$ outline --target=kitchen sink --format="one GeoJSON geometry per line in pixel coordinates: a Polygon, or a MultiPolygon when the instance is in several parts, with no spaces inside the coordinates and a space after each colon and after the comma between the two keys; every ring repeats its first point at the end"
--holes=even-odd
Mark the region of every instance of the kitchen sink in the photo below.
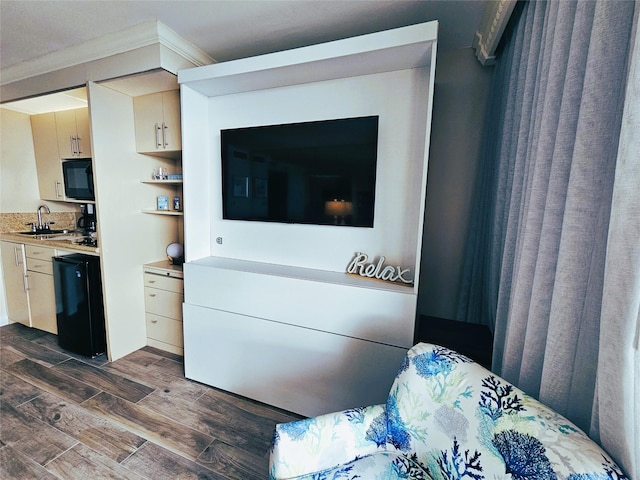
{"type": "Polygon", "coordinates": [[[21,232],[17,232],[18,234],[32,236],[43,236],[54,235],[67,234],[78,233],[74,230],[66,229],[52,229],[48,230],[32,231],[21,232]]]}
{"type": "Polygon", "coordinates": [[[97,240],[93,234],[87,234],[81,231],[70,229],[52,229],[45,231],[42,230],[37,232],[30,231],[22,232],[11,232],[15,234],[27,236],[39,241],[46,242],[51,241],[68,242],[69,244],[80,245],[84,245],[93,247],[97,247],[97,240]]]}
{"type": "Polygon", "coordinates": [[[73,230],[69,230],[65,229],[61,230],[55,230],[51,229],[53,230],[36,232],[31,231],[25,232],[15,232],[21,235],[28,236],[32,238],[45,241],[48,240],[81,240],[85,238],[85,235],[81,232],[73,230]]]}

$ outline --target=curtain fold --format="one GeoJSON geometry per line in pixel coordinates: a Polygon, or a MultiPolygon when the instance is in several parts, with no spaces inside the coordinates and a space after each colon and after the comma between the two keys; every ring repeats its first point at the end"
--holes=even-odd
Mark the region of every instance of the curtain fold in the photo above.
{"type": "Polygon", "coordinates": [[[610,451],[615,452],[621,465],[625,465],[634,478],[640,478],[640,134],[640,38],[638,31],[638,20],[640,13],[636,9],[635,16],[633,48],[622,122],[608,236],[608,248],[606,261],[601,321],[596,395],[591,426],[591,435],[596,438],[610,451]]]}
{"type": "Polygon", "coordinates": [[[636,1],[528,1],[517,18],[513,19],[495,70],[486,123],[493,128],[486,132],[476,194],[476,207],[467,250],[464,278],[457,319],[488,324],[494,331],[494,371],[563,414],[601,442],[628,472],[638,473],[638,442],[638,410],[628,409],[629,398],[638,403],[639,369],[629,367],[629,362],[638,361],[638,304],[640,296],[640,261],[633,263],[640,241],[638,220],[640,183],[638,138],[637,87],[633,42],[637,40],[636,1]],[[624,439],[620,442],[608,425],[624,421],[633,425],[626,414],[635,414],[635,426],[624,428],[624,439]],[[614,370],[622,371],[624,381],[613,380],[614,370]],[[628,272],[623,282],[619,272],[628,272]],[[637,250],[630,252],[629,241],[637,250]]]}

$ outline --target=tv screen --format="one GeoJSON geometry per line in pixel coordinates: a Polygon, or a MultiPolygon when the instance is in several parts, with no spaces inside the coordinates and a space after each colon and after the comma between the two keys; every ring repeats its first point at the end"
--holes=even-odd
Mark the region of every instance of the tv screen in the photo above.
{"type": "Polygon", "coordinates": [[[229,129],[221,131],[223,219],[237,220],[363,227],[373,227],[376,177],[378,126],[378,116],[229,129]]]}

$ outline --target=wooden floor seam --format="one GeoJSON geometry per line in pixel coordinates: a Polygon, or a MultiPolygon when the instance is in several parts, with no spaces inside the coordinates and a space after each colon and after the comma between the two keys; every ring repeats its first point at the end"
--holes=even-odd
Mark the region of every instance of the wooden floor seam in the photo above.
{"type": "Polygon", "coordinates": [[[145,347],[114,362],[109,362],[104,356],[91,359],[68,352],[58,346],[56,336],[17,324],[0,327],[0,476],[3,480],[33,478],[75,480],[110,478],[135,479],[171,479],[254,480],[268,478],[268,461],[270,444],[275,424],[295,420],[300,416],[186,379],[181,357],[150,347],[145,347]]]}

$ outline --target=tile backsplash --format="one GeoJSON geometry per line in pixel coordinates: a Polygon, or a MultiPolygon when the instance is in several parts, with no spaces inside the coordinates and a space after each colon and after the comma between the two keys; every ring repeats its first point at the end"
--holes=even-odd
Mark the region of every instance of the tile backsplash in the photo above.
{"type": "MultiPolygon", "coordinates": [[[[31,213],[20,212],[22,213],[0,213],[0,233],[5,233],[23,231],[28,231],[30,228],[29,222],[37,223],[37,215],[35,212],[31,213]]],[[[76,229],[77,214],[72,212],[53,212],[49,214],[43,214],[43,222],[47,221],[52,223],[52,228],[57,229],[76,229]]]]}

